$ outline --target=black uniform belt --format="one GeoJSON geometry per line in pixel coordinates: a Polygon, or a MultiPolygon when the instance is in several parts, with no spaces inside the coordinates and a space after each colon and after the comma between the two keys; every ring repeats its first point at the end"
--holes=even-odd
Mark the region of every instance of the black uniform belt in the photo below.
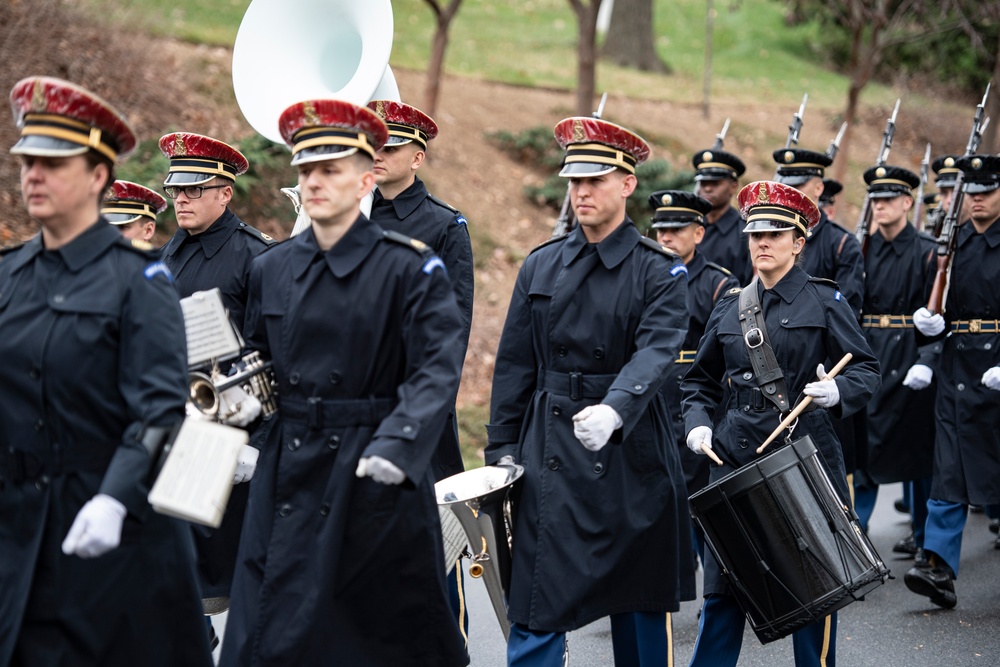
{"type": "Polygon", "coordinates": [[[617,377],[617,374],[585,374],[576,372],[570,373],[561,373],[549,371],[540,368],[537,377],[537,388],[558,395],[567,396],[572,400],[580,400],[584,398],[603,398],[617,377]]]}
{"type": "Polygon", "coordinates": [[[0,481],[9,481],[15,484],[34,481],[44,476],[54,476],[71,472],[103,472],[108,468],[116,447],[95,448],[87,447],[78,454],[70,453],[51,458],[40,456],[31,451],[3,446],[0,450],[0,481]],[[106,452],[103,456],[94,451],[106,452]]]}
{"type": "Polygon", "coordinates": [[[864,315],[862,319],[862,326],[872,328],[913,328],[913,322],[912,316],[906,315],[898,315],[879,314],[875,315],[864,315]]]}
{"type": "Polygon", "coordinates": [[[757,387],[752,388],[738,389],[732,389],[729,403],[730,409],[744,409],[751,410],[755,412],[765,412],[768,407],[768,402],[765,398],[763,391],[757,387]]]}
{"type": "Polygon", "coordinates": [[[305,399],[286,397],[279,397],[279,414],[283,417],[293,420],[306,422],[309,429],[316,430],[333,427],[368,426],[376,426],[391,413],[397,403],[395,398],[344,399],[324,399],[316,397],[305,399]]]}
{"type": "Polygon", "coordinates": [[[697,350],[680,350],[678,357],[674,361],[675,364],[686,364],[693,363],[696,355],[697,350]]]}
{"type": "Polygon", "coordinates": [[[954,333],[995,333],[1000,332],[1000,320],[968,319],[970,320],[959,320],[951,322],[951,331],[954,333]]]}

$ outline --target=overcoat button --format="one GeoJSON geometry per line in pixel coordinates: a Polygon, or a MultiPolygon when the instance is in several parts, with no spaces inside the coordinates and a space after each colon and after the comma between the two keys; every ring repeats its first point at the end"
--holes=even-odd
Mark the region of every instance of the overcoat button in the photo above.
{"type": "Polygon", "coordinates": [[[301,445],[301,441],[299,438],[295,438],[287,444],[290,451],[294,451],[298,449],[301,445]]]}
{"type": "Polygon", "coordinates": [[[753,377],[753,373],[749,371],[748,371],[743,374],[743,379],[748,381],[752,379],[753,377]]]}
{"type": "Polygon", "coordinates": [[[599,360],[604,358],[605,354],[603,348],[596,348],[593,352],[593,354],[594,358],[599,360]]]}
{"type": "Polygon", "coordinates": [[[553,457],[548,460],[547,465],[549,469],[554,471],[559,469],[560,465],[558,458],[553,457]]]}
{"type": "Polygon", "coordinates": [[[561,415],[561,409],[559,406],[555,406],[552,410],[552,415],[557,416],[561,415]]]}
{"type": "Polygon", "coordinates": [[[600,474],[603,472],[604,468],[603,464],[599,462],[593,466],[593,470],[595,474],[600,474]]]}
{"type": "Polygon", "coordinates": [[[29,372],[29,377],[32,379],[36,379],[40,378],[41,372],[40,374],[40,369],[36,366],[32,366],[29,372]]]}
{"type": "Polygon", "coordinates": [[[637,385],[634,385],[634,390],[639,391],[643,389],[643,385],[639,384],[635,384],[637,385]]]}
{"type": "Polygon", "coordinates": [[[404,434],[408,434],[412,433],[413,429],[414,428],[410,425],[406,425],[402,427],[402,431],[404,434]]]}
{"type": "Polygon", "coordinates": [[[749,441],[746,439],[742,439],[742,438],[738,440],[738,444],[741,449],[747,449],[749,445],[749,441]]]}
{"type": "Polygon", "coordinates": [[[279,509],[279,515],[282,517],[288,517],[292,510],[292,506],[286,503],[282,505],[279,509]]]}
{"type": "Polygon", "coordinates": [[[325,517],[329,514],[330,507],[329,504],[323,503],[325,504],[322,504],[319,511],[321,515],[325,517]]]}
{"type": "Polygon", "coordinates": [[[329,374],[329,380],[331,384],[335,385],[339,384],[341,378],[340,373],[334,372],[329,374]]]}
{"type": "Polygon", "coordinates": [[[789,320],[788,318],[783,318],[782,320],[781,318],[781,323],[784,324],[788,324],[789,320]]]}
{"type": "Polygon", "coordinates": [[[298,385],[300,378],[300,374],[297,372],[292,372],[289,377],[289,384],[294,385],[298,385]]]}
{"type": "Polygon", "coordinates": [[[957,388],[958,391],[964,391],[965,389],[965,384],[963,383],[959,383],[956,388],[957,388]]]}
{"type": "Polygon", "coordinates": [[[557,352],[560,357],[566,357],[568,353],[568,348],[565,346],[559,346],[557,352]]]}
{"type": "Polygon", "coordinates": [[[340,436],[335,434],[329,437],[327,445],[329,449],[333,450],[337,450],[340,445],[340,436]]]}

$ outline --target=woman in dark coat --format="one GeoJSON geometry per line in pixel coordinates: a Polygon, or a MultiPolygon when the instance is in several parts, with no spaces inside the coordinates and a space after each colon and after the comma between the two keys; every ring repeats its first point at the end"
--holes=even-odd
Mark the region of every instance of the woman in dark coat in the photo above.
{"type": "Polygon", "coordinates": [[[113,180],[113,159],[135,147],[135,137],[123,119],[104,102],[65,81],[36,77],[19,82],[10,94],[22,137],[10,152],[20,156],[22,196],[29,214],[41,223],[41,234],[0,258],[0,400],[4,412],[0,424],[0,665],[157,666],[212,665],[196,580],[190,530],[183,522],[153,513],[146,500],[151,462],[172,427],[183,418],[187,386],[185,336],[181,311],[169,271],[146,249],[125,239],[99,213],[100,196],[113,180]]]}
{"type": "MultiPolygon", "coordinates": [[[[746,289],[757,290],[769,340],[787,385],[788,396],[810,395],[819,409],[801,414],[794,437],[810,434],[835,487],[845,501],[849,498],[842,450],[831,425],[831,417],[842,418],[862,409],[880,384],[879,368],[850,307],[832,282],[808,277],[796,264],[810,229],[819,222],[819,211],[810,199],[792,187],[771,182],[757,182],[744,187],[738,198],[746,220],[750,251],[758,276],[746,289]],[[850,351],[853,359],[834,380],[815,380],[830,366],[850,351]]],[[[712,469],[713,482],[759,457],[755,451],[780,422],[779,409],[761,396],[740,324],[739,290],[733,290],[717,305],[702,337],[694,363],[681,385],[688,447],[700,454],[711,448],[726,464],[712,469]],[[730,397],[727,406],[720,406],[725,394],[730,397]]],[[[691,665],[719,667],[737,664],[746,618],[712,558],[705,565],[705,603],[700,623],[699,635],[691,665]]],[[[834,664],[836,614],[831,615],[794,633],[793,638],[796,666],[834,664]]]]}

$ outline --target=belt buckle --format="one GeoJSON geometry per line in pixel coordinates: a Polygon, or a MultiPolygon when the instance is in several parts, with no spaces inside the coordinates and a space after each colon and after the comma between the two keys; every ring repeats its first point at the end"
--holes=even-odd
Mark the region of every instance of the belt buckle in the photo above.
{"type": "Polygon", "coordinates": [[[581,388],[582,390],[582,373],[578,372],[572,372],[568,374],[569,380],[569,396],[571,400],[578,401],[582,399],[581,388]]]}
{"type": "Polygon", "coordinates": [[[747,330],[744,335],[745,342],[749,349],[754,349],[760,347],[763,343],[763,336],[760,329],[757,327],[747,330]],[[754,336],[756,341],[755,343],[751,341],[751,336],[754,336]]]}
{"type": "Polygon", "coordinates": [[[970,319],[969,322],[969,333],[979,333],[982,328],[982,319],[970,319]]]}
{"type": "Polygon", "coordinates": [[[311,430],[323,430],[323,400],[319,397],[311,397],[307,399],[307,427],[311,430]]]}
{"type": "Polygon", "coordinates": [[[890,328],[891,324],[891,319],[889,315],[884,314],[879,316],[879,328],[890,328]]]}

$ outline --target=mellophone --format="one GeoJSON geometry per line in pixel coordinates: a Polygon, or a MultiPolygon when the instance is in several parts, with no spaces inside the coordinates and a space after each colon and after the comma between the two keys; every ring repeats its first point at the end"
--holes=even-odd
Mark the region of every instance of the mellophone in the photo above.
{"type": "Polygon", "coordinates": [[[890,572],[859,525],[856,514],[840,499],[820,461],[816,446],[808,435],[733,472],[690,497],[691,514],[704,531],[707,542],[762,644],[777,640],[844,607],[885,582],[890,572]]]}

